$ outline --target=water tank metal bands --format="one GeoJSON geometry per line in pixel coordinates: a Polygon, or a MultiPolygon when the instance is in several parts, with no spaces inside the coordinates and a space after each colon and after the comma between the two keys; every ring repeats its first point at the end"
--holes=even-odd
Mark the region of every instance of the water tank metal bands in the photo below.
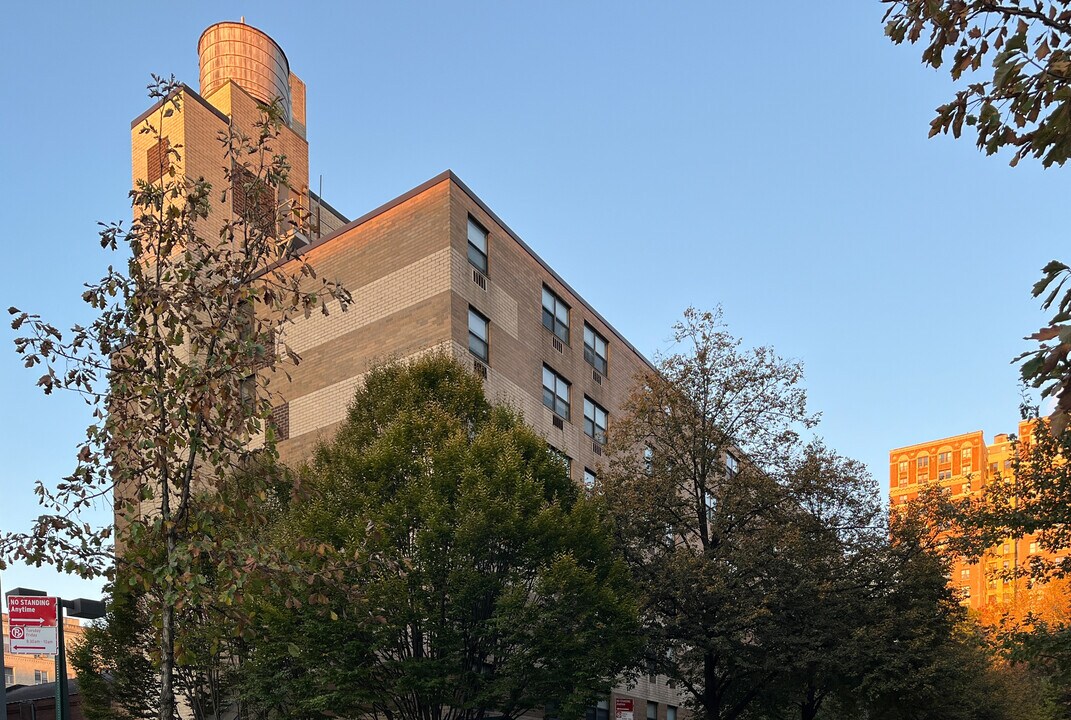
{"type": "Polygon", "coordinates": [[[206,97],[230,80],[235,82],[253,97],[267,104],[278,97],[282,100],[283,120],[290,124],[292,111],[289,81],[290,72],[288,61],[282,49],[271,37],[259,30],[243,23],[221,22],[208,27],[201,36],[198,44],[201,95],[206,97]]]}

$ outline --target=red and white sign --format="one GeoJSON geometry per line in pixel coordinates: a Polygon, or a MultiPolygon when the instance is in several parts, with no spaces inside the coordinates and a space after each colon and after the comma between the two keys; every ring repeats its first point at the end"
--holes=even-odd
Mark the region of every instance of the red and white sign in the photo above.
{"type": "Polygon", "coordinates": [[[38,596],[9,596],[8,601],[9,629],[9,649],[12,654],[49,654],[54,655],[58,653],[58,598],[38,596]]]}
{"type": "Polygon", "coordinates": [[[616,720],[634,720],[634,699],[629,699],[619,698],[615,700],[615,716],[616,720]]]}

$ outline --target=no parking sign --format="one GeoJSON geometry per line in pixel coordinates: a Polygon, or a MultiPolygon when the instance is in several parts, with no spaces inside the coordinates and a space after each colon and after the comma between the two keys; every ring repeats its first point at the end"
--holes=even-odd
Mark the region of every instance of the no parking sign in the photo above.
{"type": "Polygon", "coordinates": [[[58,598],[37,596],[9,596],[8,600],[9,622],[9,649],[12,654],[47,654],[54,655],[58,653],[58,598]]]}

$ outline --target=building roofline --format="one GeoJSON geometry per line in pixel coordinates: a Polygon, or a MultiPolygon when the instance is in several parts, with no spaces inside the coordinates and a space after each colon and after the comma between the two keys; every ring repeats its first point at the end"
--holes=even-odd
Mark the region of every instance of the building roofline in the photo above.
{"type": "Polygon", "coordinates": [[[452,182],[465,193],[485,212],[546,271],[581,303],[590,313],[601,321],[613,334],[654,372],[658,372],[657,367],[641,352],[600,313],[589,303],[545,261],[451,170],[448,169],[432,178],[348,223],[335,231],[318,239],[301,250],[298,254],[303,254],[332,240],[446,181],[452,182]]]}
{"type": "MultiPolygon", "coordinates": [[[[174,92],[185,92],[195,100],[226,123],[230,123],[230,118],[217,108],[210,103],[197,92],[184,83],[180,83],[174,92]]],[[[164,103],[171,99],[171,95],[169,95],[159,100],[138,116],[131,123],[131,129],[133,130],[153,113],[160,109],[164,103]]]]}
{"type": "Polygon", "coordinates": [[[984,445],[988,446],[985,440],[984,430],[977,430],[971,432],[963,433],[951,436],[925,441],[891,449],[890,455],[896,453],[913,449],[971,437],[980,436],[984,445]]]}
{"type": "Polygon", "coordinates": [[[310,189],[309,193],[312,199],[313,199],[321,206],[327,209],[338,217],[342,219],[344,223],[350,223],[349,219],[342,213],[321,197],[310,189]]]}

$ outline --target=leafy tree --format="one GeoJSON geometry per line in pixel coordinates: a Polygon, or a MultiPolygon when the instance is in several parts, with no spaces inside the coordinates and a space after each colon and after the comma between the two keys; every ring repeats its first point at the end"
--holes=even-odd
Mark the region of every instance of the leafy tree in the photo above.
{"type": "Polygon", "coordinates": [[[82,711],[89,720],[150,720],[158,715],[157,696],[152,692],[157,670],[151,656],[156,644],[156,637],[138,594],[119,584],[112,586],[105,616],[102,622],[86,627],[81,640],[71,649],[70,662],[78,677],[82,711]]]}
{"type": "Polygon", "coordinates": [[[979,558],[1007,537],[1035,536],[1039,550],[1047,552],[1030,556],[1028,563],[1004,579],[1012,581],[1022,578],[1041,583],[1066,576],[1071,570],[1071,561],[1066,559],[1066,550],[1071,547],[1071,468],[1065,460],[1071,451],[1071,432],[1055,432],[1050,423],[1035,418],[1029,438],[1013,438],[1012,473],[998,474],[989,480],[980,493],[961,502],[947,505],[939,512],[954,530],[951,542],[953,549],[971,558],[979,558]]]}
{"type": "Polygon", "coordinates": [[[776,607],[789,589],[784,581],[793,577],[795,559],[785,553],[792,541],[785,533],[800,511],[793,498],[777,480],[799,447],[798,431],[817,422],[807,411],[800,364],[781,359],[768,347],[746,350],[725,329],[720,314],[689,309],[673,330],[679,351],[659,359],[659,372],[642,377],[611,431],[607,472],[601,486],[641,591],[642,617],[649,640],[650,661],[688,693],[695,709],[709,720],[741,718],[780,673],[779,656],[770,650],[781,641],[776,607]]]}
{"type": "Polygon", "coordinates": [[[891,524],[891,539],[883,562],[874,571],[875,596],[868,609],[873,614],[865,632],[866,644],[858,655],[860,683],[856,691],[841,695],[841,706],[855,712],[865,711],[872,718],[996,718],[992,695],[983,681],[988,676],[989,656],[976,633],[967,625],[966,610],[948,583],[948,559],[937,551],[942,538],[927,514],[912,509],[903,514],[894,513],[891,524]]]}
{"type": "Polygon", "coordinates": [[[880,0],[888,6],[886,14],[886,34],[896,43],[924,43],[922,62],[938,69],[947,62],[951,78],[962,85],[952,101],[939,107],[931,126],[930,136],[950,132],[959,138],[964,125],[975,128],[978,146],[991,155],[1006,147],[1013,150],[1011,165],[1028,156],[1039,158],[1045,167],[1066,162],[1071,152],[1071,5],[1065,0],[880,0]]]}
{"type": "MultiPolygon", "coordinates": [[[[200,509],[198,528],[203,537],[191,551],[195,558],[189,569],[199,574],[204,587],[197,600],[184,599],[174,607],[176,631],[175,695],[194,720],[255,716],[260,707],[258,697],[244,692],[246,677],[254,673],[246,667],[251,646],[272,643],[272,636],[258,636],[255,631],[264,624],[265,596],[283,603],[298,603],[297,595],[318,595],[330,587],[341,597],[356,597],[358,588],[345,588],[336,583],[342,568],[348,567],[324,549],[288,539],[285,552],[273,550],[278,524],[293,502],[307,502],[310,489],[297,486],[273,463],[253,465],[209,490],[198,491],[193,500],[200,509]],[[265,548],[265,557],[275,552],[289,563],[286,567],[249,564],[237,592],[232,595],[220,592],[235,589],[227,568],[246,559],[245,548],[257,544],[265,548]]],[[[87,630],[85,641],[71,655],[79,676],[86,715],[101,720],[133,720],[157,715],[161,595],[156,587],[142,585],[130,567],[150,567],[160,561],[163,546],[155,541],[125,548],[118,562],[117,579],[111,584],[107,618],[87,630]]],[[[264,695],[285,700],[270,688],[264,695]]],[[[328,611],[316,606],[318,614],[328,617],[328,611]]]]}
{"type": "Polygon", "coordinates": [[[1053,717],[1071,717],[1071,628],[1066,624],[1051,625],[1043,621],[1034,623],[1027,627],[1019,627],[1003,638],[1010,660],[1024,665],[1032,673],[1023,684],[1035,687],[1035,694],[1044,698],[1054,708],[1053,717]]]}
{"type": "MultiPolygon", "coordinates": [[[[977,146],[991,155],[1005,148],[1012,150],[1011,165],[1026,157],[1039,158],[1044,166],[1063,165],[1071,153],[1071,3],[1065,0],[880,0],[887,5],[886,34],[895,42],[924,43],[922,62],[937,69],[946,64],[953,80],[960,84],[953,100],[940,106],[931,124],[930,135],[950,132],[958,138],[966,125],[975,129],[977,146]]],[[[1071,325],[1071,292],[1062,292],[1070,271],[1066,264],[1054,259],[1042,269],[1043,276],[1033,288],[1033,297],[1043,297],[1043,308],[1057,310],[1048,325],[1029,337],[1042,345],[1023,355],[1022,379],[1057,400],[1052,419],[1057,430],[1062,432],[1071,416],[1071,325]]]]}
{"type": "Polygon", "coordinates": [[[345,575],[346,583],[362,588],[357,600],[327,593],[333,620],[292,602],[263,608],[265,625],[245,679],[249,706],[294,717],[320,717],[324,712],[417,720],[474,720],[494,713],[510,719],[552,703],[561,717],[576,717],[626,669],[639,652],[636,613],[624,565],[615,555],[610,531],[597,502],[586,499],[545,443],[512,410],[488,404],[479,381],[451,358],[432,355],[408,365],[390,364],[370,371],[335,439],[318,450],[302,481],[315,489],[315,499],[296,507],[283,535],[332,545],[339,553],[368,552],[375,561],[345,575]]]}
{"type": "Polygon", "coordinates": [[[954,502],[935,485],[923,489],[917,502],[895,508],[890,520],[890,542],[879,553],[871,574],[871,591],[866,604],[867,621],[859,634],[849,640],[856,652],[850,681],[830,702],[834,717],[911,718],[989,718],[996,720],[1047,720],[1055,717],[1044,678],[1008,654],[970,614],[948,581],[955,538],[948,517],[954,502]]]}
{"type": "MultiPolygon", "coordinates": [[[[117,224],[104,227],[100,240],[105,249],[129,251],[122,269],[112,267],[101,281],[87,285],[82,297],[97,314],[93,322],[66,335],[38,316],[12,308],[13,327],[24,334],[14,341],[27,366],[45,369],[37,384],[47,393],[63,388],[80,394],[93,409],[94,420],[78,450],[76,470],[52,490],[39,483],[37,491],[46,510],[28,533],[7,533],[0,541],[0,557],[53,565],[87,577],[112,573],[113,541],[129,555],[124,572],[127,581],[152,593],[159,630],[159,718],[174,718],[176,660],[186,654],[175,623],[181,608],[231,603],[242,593],[249,571],[260,566],[295,571],[285,556],[247,536],[249,544],[220,546],[216,576],[210,579],[199,571],[201,555],[213,540],[204,533],[204,500],[254,453],[274,457],[275,436],[270,420],[273,401],[272,374],[298,358],[285,348],[276,353],[273,328],[300,313],[309,313],[328,297],[347,303],[346,289],[317,277],[302,257],[290,257],[287,237],[276,229],[298,219],[289,203],[277,206],[278,189],[287,183],[287,162],[274,149],[280,120],[278,107],[266,107],[250,138],[234,125],[221,138],[228,187],[212,189],[205,180],[175,174],[182,148],[174,144],[167,149],[168,170],[158,183],[139,182],[130,194],[135,216],[128,230],[117,224]],[[115,497],[116,532],[82,523],[77,514],[97,499],[115,497]],[[242,196],[217,236],[205,236],[214,192],[224,204],[231,193],[242,196]],[[264,437],[257,450],[251,439],[264,437]]],[[[147,119],[142,132],[161,142],[163,121],[181,109],[181,87],[173,80],[156,80],[149,91],[160,107],[152,123],[147,119]]],[[[234,502],[256,501],[258,492],[234,502]]]]}
{"type": "Polygon", "coordinates": [[[888,558],[887,527],[876,484],[863,464],[841,456],[815,440],[790,462],[784,485],[796,507],[789,524],[780,526],[785,563],[780,566],[782,591],[773,610],[780,629],[781,642],[765,651],[776,655],[781,670],[764,696],[771,715],[813,720],[835,699],[853,691],[862,681],[861,672],[883,593],[879,575],[888,558]]]}

